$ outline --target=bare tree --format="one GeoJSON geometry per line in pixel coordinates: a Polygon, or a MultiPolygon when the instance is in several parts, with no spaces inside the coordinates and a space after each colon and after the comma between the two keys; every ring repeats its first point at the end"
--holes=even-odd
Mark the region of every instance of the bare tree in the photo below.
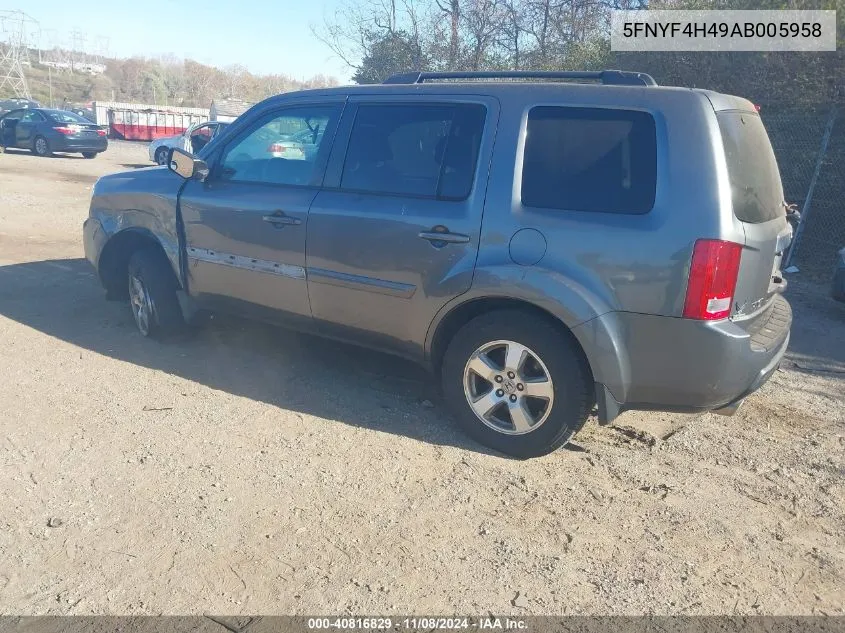
{"type": "Polygon", "coordinates": [[[450,28],[449,33],[448,64],[450,68],[456,68],[459,57],[460,49],[460,39],[461,9],[460,0],[434,0],[437,6],[444,16],[448,19],[450,28]]]}
{"type": "Polygon", "coordinates": [[[499,0],[465,0],[465,8],[462,17],[463,25],[466,29],[469,46],[467,63],[470,69],[475,70],[480,69],[487,53],[496,36],[501,30],[504,20],[504,12],[499,0]]]}
{"type": "Polygon", "coordinates": [[[504,50],[511,63],[509,65],[514,69],[521,69],[523,64],[522,52],[524,34],[525,4],[519,0],[502,0],[503,14],[499,44],[504,50]]]}
{"type": "Polygon", "coordinates": [[[649,0],[345,0],[345,4],[315,33],[341,59],[356,71],[355,76],[364,81],[374,81],[390,68],[417,58],[425,61],[433,68],[457,69],[508,68],[552,68],[566,66],[568,60],[595,59],[605,49],[594,44],[594,38],[607,38],[611,8],[642,7],[649,0]],[[397,56],[392,64],[390,56],[397,56]]]}

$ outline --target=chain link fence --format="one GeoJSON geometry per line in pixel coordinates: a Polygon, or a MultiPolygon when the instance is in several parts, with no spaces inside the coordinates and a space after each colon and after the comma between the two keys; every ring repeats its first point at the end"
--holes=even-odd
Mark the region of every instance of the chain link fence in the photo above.
{"type": "Polygon", "coordinates": [[[829,279],[833,269],[837,251],[845,245],[845,110],[842,102],[811,106],[777,105],[763,106],[761,112],[780,167],[786,201],[797,204],[802,215],[789,257],[789,264],[797,265],[801,271],[810,275],[829,279]]]}

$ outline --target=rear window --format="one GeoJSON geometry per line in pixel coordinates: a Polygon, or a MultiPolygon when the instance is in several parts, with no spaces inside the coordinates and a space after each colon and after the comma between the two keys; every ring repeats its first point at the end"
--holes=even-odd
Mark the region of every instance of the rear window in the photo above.
{"type": "Polygon", "coordinates": [[[530,109],[528,119],[522,178],[522,203],[527,206],[567,210],[630,214],[643,214],[651,211],[655,200],[657,155],[655,122],[650,114],[638,111],[591,108],[542,106],[530,109]]]}
{"type": "Polygon", "coordinates": [[[781,181],[775,157],[769,139],[759,115],[750,113],[733,112],[718,112],[717,116],[727,163],[732,195],[732,203],[735,216],[741,221],[751,223],[763,223],[785,214],[781,181]]]}
{"type": "Polygon", "coordinates": [[[53,120],[60,123],[72,123],[89,124],[92,122],[70,111],[65,111],[51,110],[47,112],[53,120]]]}

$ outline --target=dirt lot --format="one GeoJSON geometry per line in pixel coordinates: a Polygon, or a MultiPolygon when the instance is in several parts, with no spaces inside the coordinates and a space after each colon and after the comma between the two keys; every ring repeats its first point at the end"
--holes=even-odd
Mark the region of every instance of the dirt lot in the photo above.
{"type": "Polygon", "coordinates": [[[457,433],[420,371],[398,360],[240,320],[219,317],[190,339],[164,346],[139,337],[126,306],[107,302],[83,255],[80,235],[92,184],[99,175],[147,163],[145,146],[116,143],[94,162],[75,158],[39,159],[22,152],[0,155],[0,537],[0,612],[26,614],[344,613],[757,614],[843,614],[845,589],[845,307],[827,298],[824,289],[793,278],[790,293],[796,315],[789,361],[734,417],[626,413],[613,428],[589,423],[570,449],[524,463],[492,454],[457,433]]]}

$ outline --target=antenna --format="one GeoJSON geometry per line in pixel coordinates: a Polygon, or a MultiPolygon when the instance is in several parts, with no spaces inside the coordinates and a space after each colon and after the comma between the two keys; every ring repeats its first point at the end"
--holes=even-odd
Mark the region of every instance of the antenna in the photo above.
{"type": "Polygon", "coordinates": [[[0,93],[11,90],[16,97],[30,99],[31,96],[24,72],[24,66],[30,64],[29,57],[29,47],[36,48],[40,35],[39,23],[28,15],[20,11],[5,11],[0,11],[0,93]]]}

